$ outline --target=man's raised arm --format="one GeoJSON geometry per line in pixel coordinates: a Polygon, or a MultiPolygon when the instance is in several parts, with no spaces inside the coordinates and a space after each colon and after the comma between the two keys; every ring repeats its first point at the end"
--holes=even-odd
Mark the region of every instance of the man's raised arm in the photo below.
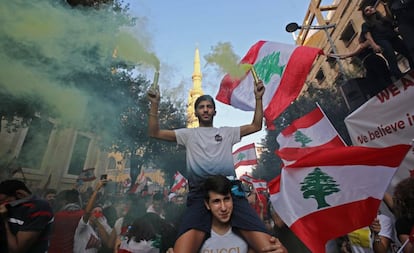
{"type": "Polygon", "coordinates": [[[176,141],[175,131],[171,130],[160,130],[159,124],[158,113],[158,108],[160,100],[160,94],[159,90],[150,90],[148,93],[148,97],[150,101],[150,108],[148,120],[148,132],[150,137],[152,137],[169,141],[176,141]]]}
{"type": "Polygon", "coordinates": [[[256,104],[255,105],[255,109],[252,123],[248,125],[244,125],[240,127],[240,133],[241,137],[257,132],[261,130],[263,125],[263,105],[262,98],[265,91],[265,88],[263,84],[262,80],[259,80],[257,84],[255,84],[254,91],[256,104]]]}

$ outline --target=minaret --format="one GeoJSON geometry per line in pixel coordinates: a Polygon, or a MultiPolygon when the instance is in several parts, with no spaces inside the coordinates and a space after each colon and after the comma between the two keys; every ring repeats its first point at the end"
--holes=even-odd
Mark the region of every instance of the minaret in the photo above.
{"type": "Polygon", "coordinates": [[[194,104],[197,98],[204,94],[204,93],[201,86],[202,82],[202,77],[200,61],[199,52],[198,48],[197,47],[195,51],[194,64],[194,71],[192,77],[193,86],[189,93],[188,101],[187,114],[187,127],[190,128],[194,128],[199,126],[198,121],[198,120],[195,115],[194,110],[194,104]]]}

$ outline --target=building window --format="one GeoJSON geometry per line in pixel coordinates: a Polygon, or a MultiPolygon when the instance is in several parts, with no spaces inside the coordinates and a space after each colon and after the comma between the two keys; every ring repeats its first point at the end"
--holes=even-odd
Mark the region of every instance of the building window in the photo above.
{"type": "MultiPolygon", "coordinates": [[[[336,58],[332,57],[327,57],[326,61],[327,61],[330,67],[330,68],[335,69],[337,62],[336,58]]],[[[333,53],[332,51],[331,53],[333,53]]]]}
{"type": "Polygon", "coordinates": [[[342,40],[346,47],[349,47],[350,44],[355,37],[356,37],[357,33],[355,32],[354,25],[352,21],[353,20],[351,20],[344,29],[341,35],[340,40],[342,40]]]}
{"type": "Polygon", "coordinates": [[[18,156],[18,162],[23,168],[40,169],[43,158],[47,149],[50,135],[53,128],[53,124],[47,120],[43,120],[35,116],[31,121],[25,138],[22,147],[18,156]]]}
{"type": "Polygon", "coordinates": [[[106,169],[111,170],[115,170],[117,165],[116,159],[113,157],[109,157],[108,168],[106,169]]]}
{"type": "Polygon", "coordinates": [[[319,70],[316,75],[315,77],[317,80],[320,85],[325,79],[325,75],[322,69],[319,69],[319,70]]]}
{"type": "Polygon", "coordinates": [[[80,174],[84,167],[90,142],[90,138],[89,138],[78,133],[76,137],[76,141],[73,150],[68,171],[68,174],[76,175],[80,174]]]}

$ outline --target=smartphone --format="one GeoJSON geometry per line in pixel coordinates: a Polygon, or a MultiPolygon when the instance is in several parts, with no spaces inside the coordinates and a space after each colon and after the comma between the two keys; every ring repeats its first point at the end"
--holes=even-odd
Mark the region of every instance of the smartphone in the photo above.
{"type": "Polygon", "coordinates": [[[107,180],[107,174],[103,174],[102,176],[101,174],[100,180],[107,180]]]}

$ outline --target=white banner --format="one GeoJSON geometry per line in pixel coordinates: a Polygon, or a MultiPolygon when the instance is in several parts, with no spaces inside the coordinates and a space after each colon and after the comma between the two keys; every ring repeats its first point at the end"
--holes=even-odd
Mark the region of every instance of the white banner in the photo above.
{"type": "MultiPolygon", "coordinates": [[[[414,72],[413,70],[398,81],[372,98],[345,118],[345,123],[354,146],[379,147],[383,147],[398,144],[409,144],[414,138],[414,72]]],[[[412,149],[407,155],[393,179],[392,186],[399,182],[400,180],[410,176],[410,170],[414,170],[414,152],[412,149]]]]}

